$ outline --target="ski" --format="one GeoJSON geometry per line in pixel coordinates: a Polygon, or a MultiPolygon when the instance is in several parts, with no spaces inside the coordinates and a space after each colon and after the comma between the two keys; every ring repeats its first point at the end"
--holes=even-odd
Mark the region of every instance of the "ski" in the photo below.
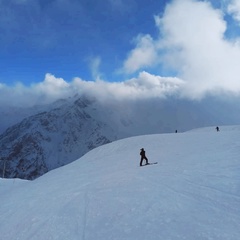
{"type": "MultiPolygon", "coordinates": [[[[157,164],[159,162],[153,162],[155,163],[150,163],[143,165],[142,166],[153,165],[153,164],[157,164]]],[[[141,166],[140,166],[140,167],[141,167],[141,166]]]]}

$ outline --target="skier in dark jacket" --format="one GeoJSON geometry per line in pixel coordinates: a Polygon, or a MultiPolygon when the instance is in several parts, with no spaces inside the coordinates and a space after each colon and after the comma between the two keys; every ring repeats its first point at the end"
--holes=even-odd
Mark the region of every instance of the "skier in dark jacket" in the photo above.
{"type": "Polygon", "coordinates": [[[142,166],[143,160],[146,160],[146,165],[150,164],[148,163],[148,159],[145,154],[144,148],[140,149],[141,151],[140,153],[141,157],[140,166],[142,166]]]}

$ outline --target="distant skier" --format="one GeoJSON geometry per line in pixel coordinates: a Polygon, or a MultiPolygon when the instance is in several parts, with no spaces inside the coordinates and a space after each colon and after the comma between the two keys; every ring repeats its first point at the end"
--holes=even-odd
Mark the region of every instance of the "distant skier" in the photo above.
{"type": "Polygon", "coordinates": [[[146,165],[150,164],[148,162],[148,158],[146,157],[144,148],[140,149],[141,151],[140,153],[141,157],[140,166],[142,166],[143,160],[146,160],[146,165]]]}
{"type": "Polygon", "coordinates": [[[220,131],[219,127],[217,125],[216,130],[217,132],[220,131]]]}
{"type": "Polygon", "coordinates": [[[179,131],[175,130],[175,134],[176,133],[179,131]]]}

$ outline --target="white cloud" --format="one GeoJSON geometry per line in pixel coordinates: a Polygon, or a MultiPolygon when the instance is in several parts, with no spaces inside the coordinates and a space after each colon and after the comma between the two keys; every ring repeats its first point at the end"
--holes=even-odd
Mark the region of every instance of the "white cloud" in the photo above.
{"type": "Polygon", "coordinates": [[[144,66],[152,66],[159,63],[159,67],[166,67],[174,72],[177,72],[177,76],[185,81],[183,92],[183,96],[194,98],[200,98],[207,94],[216,94],[223,91],[228,91],[236,94],[240,94],[240,69],[238,64],[240,61],[240,47],[236,38],[235,42],[224,37],[227,26],[222,13],[219,9],[214,9],[210,3],[206,1],[188,0],[175,0],[170,4],[168,4],[162,16],[155,16],[155,21],[160,33],[158,39],[153,39],[148,35],[140,37],[143,39],[148,39],[147,44],[147,48],[143,45],[137,43],[136,48],[131,51],[129,56],[124,63],[125,72],[129,69],[136,72],[144,66]],[[139,57],[134,55],[135,52],[143,53],[141,58],[144,58],[145,48],[147,53],[151,52],[150,56],[155,57],[146,57],[143,62],[138,62],[139,57]],[[132,63],[127,65],[125,63],[132,63]]]}
{"type": "Polygon", "coordinates": [[[157,60],[157,56],[155,46],[153,42],[153,40],[150,35],[146,35],[142,36],[141,35],[136,38],[136,48],[131,51],[127,59],[124,63],[123,70],[126,73],[132,73],[144,67],[146,67],[154,65],[155,61],[157,60]]]}
{"type": "Polygon", "coordinates": [[[88,82],[78,78],[75,78],[73,82],[74,88],[79,90],[79,92],[84,93],[90,94],[100,99],[104,100],[115,99],[119,100],[124,99],[139,99],[157,97],[164,97],[170,94],[177,94],[180,88],[182,87],[183,83],[180,79],[174,78],[165,78],[153,75],[146,72],[140,72],[138,77],[127,80],[123,82],[107,82],[100,80],[93,82],[88,82]]]}
{"type": "Polygon", "coordinates": [[[72,86],[61,78],[57,78],[50,74],[46,74],[44,81],[37,84],[34,84],[30,86],[24,86],[23,84],[19,83],[12,87],[7,86],[2,84],[0,87],[0,106],[20,106],[25,107],[32,106],[38,104],[45,104],[51,102],[60,98],[68,97],[73,91],[72,86]]]}
{"type": "Polygon", "coordinates": [[[240,1],[238,0],[232,0],[228,7],[228,9],[227,9],[229,14],[232,14],[235,20],[239,22],[240,25],[240,1]]]}
{"type": "Polygon", "coordinates": [[[65,81],[64,79],[60,78],[56,78],[54,75],[47,73],[43,82],[36,84],[35,84],[31,86],[31,90],[37,92],[42,95],[50,96],[54,98],[60,96],[66,95],[69,93],[69,89],[71,88],[70,84],[65,81]]]}
{"type": "Polygon", "coordinates": [[[240,74],[240,70],[237,63],[240,61],[240,47],[229,41],[224,36],[226,29],[226,23],[221,12],[212,8],[211,5],[205,2],[200,2],[189,0],[180,1],[176,0],[172,5],[167,8],[164,15],[161,20],[160,30],[163,34],[163,39],[159,40],[159,44],[163,43],[164,47],[171,50],[165,56],[166,62],[171,64],[179,72],[179,76],[186,81],[186,94],[192,97],[201,97],[202,94],[225,90],[235,92],[240,92],[240,82],[238,77],[240,74]]]}
{"type": "Polygon", "coordinates": [[[93,57],[89,59],[89,65],[93,79],[95,79],[96,80],[101,78],[101,74],[99,70],[101,63],[101,59],[98,55],[97,57],[93,57]]]}

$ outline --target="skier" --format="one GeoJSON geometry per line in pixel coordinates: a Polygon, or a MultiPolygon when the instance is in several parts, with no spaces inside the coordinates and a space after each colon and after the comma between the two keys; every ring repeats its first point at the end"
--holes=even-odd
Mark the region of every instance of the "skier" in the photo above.
{"type": "Polygon", "coordinates": [[[219,127],[217,125],[216,129],[217,133],[219,131],[219,127]]]}
{"type": "Polygon", "coordinates": [[[141,156],[141,157],[140,165],[141,167],[144,159],[146,160],[146,165],[150,164],[148,162],[148,158],[146,157],[144,148],[143,148],[139,150],[141,150],[140,154],[141,156]]]}

